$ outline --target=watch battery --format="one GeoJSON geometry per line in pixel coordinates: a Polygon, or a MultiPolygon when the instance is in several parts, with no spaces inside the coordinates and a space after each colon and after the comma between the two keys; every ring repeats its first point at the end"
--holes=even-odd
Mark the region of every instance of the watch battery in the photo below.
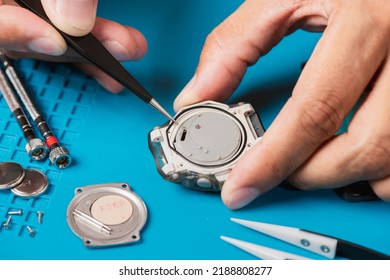
{"type": "Polygon", "coordinates": [[[39,196],[45,192],[49,184],[49,183],[48,179],[46,175],[40,171],[33,169],[26,169],[25,171],[25,175],[22,181],[15,187],[10,190],[13,194],[18,196],[27,198],[39,196]]]}
{"type": "Polygon", "coordinates": [[[227,113],[217,109],[206,109],[200,108],[195,114],[188,116],[184,114],[179,123],[178,128],[172,133],[176,133],[173,145],[178,153],[191,162],[201,165],[208,166],[217,166],[225,164],[235,158],[239,153],[242,148],[243,139],[245,138],[245,134],[240,123],[227,113]]]}
{"type": "Polygon", "coordinates": [[[1,162],[0,165],[0,190],[12,188],[16,186],[22,181],[25,176],[25,171],[21,165],[17,163],[13,162],[1,162]]]}

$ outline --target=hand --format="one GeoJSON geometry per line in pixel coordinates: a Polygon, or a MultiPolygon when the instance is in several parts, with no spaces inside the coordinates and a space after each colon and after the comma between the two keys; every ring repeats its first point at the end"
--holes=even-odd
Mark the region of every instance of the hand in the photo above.
{"type": "Polygon", "coordinates": [[[174,102],[176,110],[185,105],[209,99],[224,101],[229,97],[239,84],[248,66],[254,63],[264,55],[286,35],[299,28],[312,31],[325,31],[303,71],[290,98],[269,128],[260,142],[244,155],[231,172],[223,187],[222,198],[225,204],[232,209],[243,207],[260,195],[270,190],[287,178],[296,187],[306,190],[325,188],[336,188],[357,181],[368,180],[375,193],[384,200],[390,200],[390,64],[389,60],[390,34],[390,3],[384,0],[372,1],[324,0],[302,1],[280,0],[247,0],[242,6],[213,31],[207,38],[195,76],[174,102]],[[335,136],[343,121],[370,83],[366,98],[354,116],[346,133],[335,136]]]}
{"type": "MultiPolygon", "coordinates": [[[[70,49],[68,49],[66,43],[60,34],[51,26],[39,17],[28,11],[18,6],[14,1],[8,0],[0,0],[0,49],[3,49],[10,56],[14,58],[23,57],[30,57],[48,60],[66,62],[83,62],[76,65],[92,76],[107,89],[113,92],[118,92],[122,90],[122,86],[100,70],[84,61],[80,56],[70,49]]],[[[97,0],[41,0],[47,14],[53,23],[61,30],[73,36],[81,36],[91,32],[94,34],[117,59],[123,61],[140,59],[145,55],[147,48],[147,44],[143,35],[135,29],[127,26],[124,26],[112,21],[100,18],[96,18],[97,0]]]]}

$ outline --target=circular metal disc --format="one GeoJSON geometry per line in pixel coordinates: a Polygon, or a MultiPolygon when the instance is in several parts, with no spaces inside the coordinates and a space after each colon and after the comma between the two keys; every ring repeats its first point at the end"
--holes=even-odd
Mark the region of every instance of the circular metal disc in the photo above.
{"type": "Polygon", "coordinates": [[[106,195],[99,198],[92,204],[91,211],[92,217],[101,222],[107,225],[118,225],[123,223],[130,219],[133,212],[133,208],[131,204],[127,199],[122,196],[116,195],[106,195]]]}
{"type": "Polygon", "coordinates": [[[68,206],[67,213],[67,221],[72,231],[83,240],[84,246],[93,247],[119,245],[137,242],[140,238],[140,232],[147,220],[147,211],[146,206],[141,198],[133,192],[129,186],[125,183],[110,183],[108,184],[103,184],[86,186],[75,190],[75,196],[68,206]]]}
{"type": "Polygon", "coordinates": [[[49,184],[48,180],[45,174],[37,170],[31,169],[26,169],[24,178],[21,183],[17,186],[11,189],[11,192],[16,195],[19,196],[28,198],[29,197],[35,197],[40,195],[45,192],[49,184]]]}
{"type": "Polygon", "coordinates": [[[25,171],[21,165],[14,162],[1,162],[0,165],[0,190],[3,189],[7,189],[12,188],[18,185],[23,179],[25,175],[25,171]]]}
{"type": "Polygon", "coordinates": [[[241,148],[243,136],[239,125],[235,119],[221,111],[217,110],[211,110],[206,112],[197,113],[187,119],[182,121],[175,137],[175,147],[178,152],[190,161],[197,164],[211,166],[220,165],[224,164],[234,158],[241,148]]]}

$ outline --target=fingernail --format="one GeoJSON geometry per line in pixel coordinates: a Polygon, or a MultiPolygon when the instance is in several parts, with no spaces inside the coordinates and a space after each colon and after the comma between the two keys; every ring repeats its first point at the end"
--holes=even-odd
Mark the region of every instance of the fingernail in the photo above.
{"type": "Polygon", "coordinates": [[[259,189],[250,187],[248,187],[244,188],[238,189],[227,195],[227,197],[223,197],[224,202],[226,206],[230,209],[234,210],[235,209],[239,209],[247,205],[258,197],[261,193],[259,189]]]}
{"type": "Polygon", "coordinates": [[[191,95],[191,91],[194,86],[196,82],[196,75],[193,76],[193,77],[187,84],[176,98],[174,102],[174,110],[177,112],[181,108],[186,105],[187,105],[192,102],[188,102],[190,99],[191,95]]]}
{"type": "Polygon", "coordinates": [[[121,61],[129,60],[131,57],[130,58],[130,54],[128,51],[123,45],[116,41],[112,40],[106,40],[108,41],[104,41],[103,44],[112,55],[117,59],[121,61]]]}
{"type": "Polygon", "coordinates": [[[87,30],[91,29],[94,24],[96,13],[96,7],[93,0],[56,0],[56,10],[58,14],[62,17],[65,22],[75,28],[82,30],[87,30]]]}
{"type": "Polygon", "coordinates": [[[63,54],[66,50],[54,40],[52,38],[48,37],[43,37],[39,38],[36,38],[27,43],[27,46],[31,51],[44,54],[58,56],[63,54]]]}

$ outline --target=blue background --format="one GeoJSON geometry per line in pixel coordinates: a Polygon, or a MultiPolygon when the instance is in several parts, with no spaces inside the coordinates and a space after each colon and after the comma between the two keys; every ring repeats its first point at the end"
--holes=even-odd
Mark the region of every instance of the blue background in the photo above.
{"type": "MultiPolygon", "coordinates": [[[[310,192],[295,192],[278,188],[258,199],[248,207],[238,211],[228,210],[222,203],[218,194],[195,192],[165,181],[158,174],[147,143],[147,134],[152,128],[165,122],[164,118],[127,91],[119,95],[113,95],[104,90],[95,82],[68,65],[53,64],[31,60],[19,60],[17,66],[38,105],[61,142],[69,149],[74,159],[73,166],[61,171],[46,162],[31,162],[24,151],[25,142],[2,97],[0,105],[0,161],[16,161],[27,167],[40,169],[48,175],[51,184],[49,190],[39,198],[24,199],[13,196],[9,191],[0,191],[0,221],[5,222],[9,209],[24,209],[24,214],[14,219],[9,230],[0,229],[0,259],[254,259],[254,257],[220,240],[218,236],[223,235],[315,258],[319,257],[236,224],[229,220],[233,217],[302,228],[335,236],[390,254],[390,245],[388,241],[390,234],[389,204],[382,202],[349,203],[342,200],[329,190],[310,192]],[[66,222],[66,208],[73,197],[74,188],[110,182],[127,182],[146,203],[149,213],[148,221],[141,233],[141,242],[131,245],[100,249],[90,249],[83,246],[81,240],[72,233],[66,222]],[[32,226],[38,232],[33,238],[28,235],[26,225],[32,226]],[[44,211],[43,224],[38,225],[36,215],[39,210],[44,211]]],[[[158,101],[173,113],[172,104],[176,96],[193,75],[204,40],[209,32],[241,4],[239,0],[187,1],[172,0],[120,1],[107,1],[99,2],[99,15],[136,27],[145,34],[149,44],[149,51],[143,60],[123,64],[153,94],[158,101]]],[[[290,94],[299,74],[302,62],[308,59],[320,35],[299,31],[284,39],[281,43],[249,70],[238,90],[228,102],[249,101],[256,108],[267,129],[290,94]]]]}

